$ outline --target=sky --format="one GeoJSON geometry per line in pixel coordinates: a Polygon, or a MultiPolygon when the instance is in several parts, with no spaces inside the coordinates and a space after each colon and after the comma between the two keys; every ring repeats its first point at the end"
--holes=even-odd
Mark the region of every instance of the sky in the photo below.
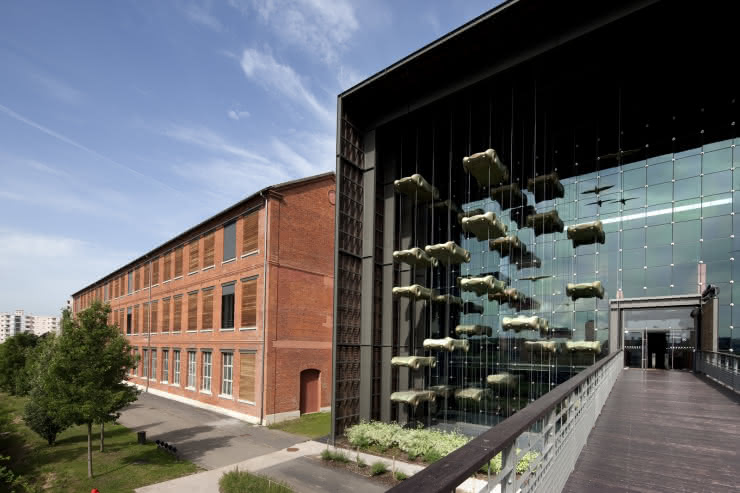
{"type": "Polygon", "coordinates": [[[336,95],[494,6],[498,1],[462,0],[281,0],[163,1],[138,0],[69,2],[26,0],[0,3],[0,312],[21,309],[40,315],[57,315],[69,295],[208,217],[268,185],[335,169],[336,95]]]}

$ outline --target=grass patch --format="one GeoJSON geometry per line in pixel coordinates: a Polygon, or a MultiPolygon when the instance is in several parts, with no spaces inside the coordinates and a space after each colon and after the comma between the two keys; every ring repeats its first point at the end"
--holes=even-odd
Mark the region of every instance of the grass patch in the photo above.
{"type": "Polygon", "coordinates": [[[387,472],[388,470],[387,465],[382,461],[378,461],[374,463],[373,463],[371,467],[371,472],[372,476],[378,476],[383,474],[387,472]]]}
{"type": "Polygon", "coordinates": [[[285,484],[260,475],[252,474],[248,472],[236,469],[222,475],[219,481],[219,493],[293,493],[293,490],[285,484]]]}
{"type": "Polygon", "coordinates": [[[401,481],[406,480],[408,477],[404,472],[400,471],[396,471],[395,476],[396,480],[401,481]]]}
{"type": "Polygon", "coordinates": [[[332,461],[342,463],[348,463],[349,459],[346,454],[340,451],[332,451],[328,449],[324,449],[321,454],[322,460],[328,461],[332,461]]]}
{"type": "Polygon", "coordinates": [[[85,426],[72,426],[59,435],[55,446],[49,447],[45,441],[27,427],[22,419],[24,405],[27,399],[0,393],[0,423],[4,423],[0,439],[0,455],[11,456],[9,466],[15,473],[23,476],[35,487],[47,486],[47,491],[76,493],[96,488],[106,493],[129,493],[139,487],[179,477],[197,472],[199,468],[190,462],[176,459],[173,455],[158,449],[155,444],[138,445],[135,433],[120,425],[106,424],[105,443],[106,452],[99,452],[99,426],[93,426],[93,470],[95,475],[94,479],[87,480],[87,435],[85,426]]]}
{"type": "Polygon", "coordinates": [[[317,438],[328,435],[330,431],[330,412],[321,412],[319,413],[304,414],[299,418],[292,420],[284,421],[270,425],[269,429],[275,429],[311,438],[317,438]]]}

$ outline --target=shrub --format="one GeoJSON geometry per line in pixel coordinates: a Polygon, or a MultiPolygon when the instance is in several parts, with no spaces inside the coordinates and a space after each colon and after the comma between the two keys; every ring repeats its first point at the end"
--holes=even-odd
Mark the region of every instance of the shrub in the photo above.
{"type": "Polygon", "coordinates": [[[366,463],[358,454],[356,458],[356,462],[358,467],[360,468],[364,468],[368,465],[366,463]]]}
{"type": "MultiPolygon", "coordinates": [[[[538,457],[539,453],[535,451],[528,451],[518,462],[516,468],[516,473],[522,474],[528,470],[532,461],[538,457]]],[[[492,474],[498,474],[502,468],[502,454],[499,453],[490,461],[492,474]]],[[[484,473],[488,472],[485,465],[479,470],[484,473]]],[[[517,455],[521,450],[517,449],[517,455]]]]}
{"type": "Polygon", "coordinates": [[[387,465],[382,461],[378,461],[374,463],[373,463],[371,467],[371,472],[372,476],[376,476],[381,475],[387,472],[388,470],[387,465]]]}
{"type": "Polygon", "coordinates": [[[239,471],[238,468],[223,474],[219,481],[219,491],[222,493],[293,493],[292,489],[283,483],[277,482],[266,477],[249,473],[245,471],[239,471]]]}
{"type": "Polygon", "coordinates": [[[25,406],[24,415],[24,420],[28,427],[47,441],[48,445],[53,446],[55,443],[57,435],[66,429],[68,425],[59,421],[59,417],[54,414],[54,410],[49,408],[48,400],[43,397],[39,391],[35,390],[31,394],[31,398],[25,406]]]}
{"type": "Polygon", "coordinates": [[[345,463],[349,462],[349,458],[343,452],[339,451],[332,451],[328,449],[324,449],[321,454],[321,458],[326,461],[332,461],[336,462],[345,463]]]}
{"type": "Polygon", "coordinates": [[[408,477],[404,472],[400,471],[396,471],[395,476],[396,480],[401,481],[402,481],[408,478],[408,477]]]}

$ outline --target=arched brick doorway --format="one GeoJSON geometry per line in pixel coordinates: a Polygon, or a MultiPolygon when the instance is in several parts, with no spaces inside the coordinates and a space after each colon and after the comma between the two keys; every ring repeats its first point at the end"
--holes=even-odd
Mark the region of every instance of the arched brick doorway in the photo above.
{"type": "Polygon", "coordinates": [[[320,409],[320,371],[315,369],[308,369],[302,371],[300,375],[300,414],[318,412],[320,409]]]}

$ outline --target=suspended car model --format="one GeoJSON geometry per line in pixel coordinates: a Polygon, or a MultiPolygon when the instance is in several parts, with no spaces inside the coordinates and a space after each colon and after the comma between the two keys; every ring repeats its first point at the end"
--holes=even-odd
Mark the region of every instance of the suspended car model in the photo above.
{"type": "Polygon", "coordinates": [[[599,299],[603,299],[605,292],[601,282],[599,281],[595,281],[591,283],[576,283],[578,284],[568,283],[566,286],[566,295],[571,297],[572,301],[575,301],[580,298],[589,298],[598,297],[599,299]]]}
{"type": "Polygon", "coordinates": [[[445,304],[449,303],[451,305],[455,305],[463,307],[463,302],[462,298],[452,295],[446,294],[444,295],[440,295],[434,296],[432,301],[436,303],[445,304]]]}
{"type": "Polygon", "coordinates": [[[489,248],[494,251],[497,251],[503,257],[511,255],[519,256],[525,252],[526,252],[526,245],[521,242],[518,237],[511,235],[505,237],[489,240],[489,248]]]}
{"type": "Polygon", "coordinates": [[[472,233],[480,241],[484,241],[501,237],[506,235],[508,227],[497,219],[495,213],[491,212],[486,213],[462,219],[462,228],[464,232],[472,233]]]}
{"type": "Polygon", "coordinates": [[[570,352],[592,352],[597,354],[601,352],[601,345],[600,341],[566,341],[566,350],[570,352]]]}
{"type": "Polygon", "coordinates": [[[505,372],[501,373],[487,376],[486,379],[487,384],[493,386],[511,386],[515,385],[519,381],[515,375],[505,372]]]}
{"type": "Polygon", "coordinates": [[[490,191],[490,195],[491,199],[498,202],[501,206],[502,210],[511,209],[509,208],[525,205],[527,204],[527,199],[520,189],[518,184],[514,183],[513,184],[505,185],[493,188],[490,191]]]}
{"type": "Polygon", "coordinates": [[[524,296],[513,306],[517,312],[523,311],[534,310],[538,310],[540,307],[540,303],[533,298],[524,296]]]}
{"type": "Polygon", "coordinates": [[[458,221],[461,225],[464,218],[472,217],[478,215],[483,214],[486,212],[482,209],[480,208],[476,208],[471,210],[465,211],[458,213],[458,221]]]}
{"type": "Polygon", "coordinates": [[[467,353],[469,349],[469,341],[464,339],[460,340],[449,337],[446,337],[442,339],[425,339],[423,342],[424,349],[432,349],[445,350],[451,352],[457,349],[460,349],[467,353]]]}
{"type": "Polygon", "coordinates": [[[640,148],[635,148],[637,149],[625,150],[620,150],[614,153],[607,154],[597,157],[597,160],[601,160],[616,159],[622,158],[638,153],[644,149],[640,148]]]}
{"type": "Polygon", "coordinates": [[[542,334],[546,334],[549,328],[547,319],[536,316],[519,316],[515,318],[503,317],[502,322],[502,328],[505,330],[513,330],[518,333],[524,330],[533,330],[538,331],[542,334]]]}
{"type": "Polygon", "coordinates": [[[391,402],[406,404],[414,408],[416,408],[420,403],[432,401],[436,398],[435,392],[428,390],[410,390],[408,391],[393,392],[390,397],[391,402]]]}
{"type": "Polygon", "coordinates": [[[427,245],[425,248],[426,253],[431,256],[436,258],[443,263],[447,265],[454,264],[468,263],[471,259],[471,255],[469,251],[459,246],[453,241],[449,241],[444,243],[433,245],[427,245]]]}
{"type": "Polygon", "coordinates": [[[496,152],[492,149],[487,150],[463,158],[463,167],[465,171],[473,175],[481,186],[487,186],[500,183],[508,180],[509,176],[508,169],[503,165],[496,152]]]}
{"type": "Polygon", "coordinates": [[[434,391],[438,397],[449,398],[454,396],[455,387],[451,385],[437,385],[429,387],[429,390],[434,391]]]}
{"type": "Polygon", "coordinates": [[[541,260],[533,253],[529,252],[524,252],[520,257],[515,259],[515,263],[518,270],[530,268],[540,268],[542,264],[541,260]]]}
{"type": "Polygon", "coordinates": [[[490,334],[492,331],[491,327],[486,326],[482,325],[469,325],[457,325],[454,332],[458,335],[469,335],[467,336],[486,334],[490,334]]]}
{"type": "Polygon", "coordinates": [[[564,188],[559,179],[558,173],[554,171],[550,173],[533,178],[529,178],[527,184],[527,190],[534,194],[536,202],[564,197],[564,188]]]}
{"type": "Polygon", "coordinates": [[[511,209],[509,213],[511,220],[515,222],[520,230],[526,225],[526,221],[529,216],[533,215],[537,212],[534,207],[530,205],[524,205],[524,206],[511,209]]]}
{"type": "Polygon", "coordinates": [[[393,252],[393,257],[395,261],[405,263],[412,266],[421,267],[427,267],[431,266],[435,267],[439,264],[437,259],[429,256],[422,248],[414,247],[409,249],[396,251],[393,252]]]}
{"type": "Polygon", "coordinates": [[[429,208],[437,212],[443,213],[448,212],[451,214],[457,214],[461,211],[456,204],[452,200],[448,199],[443,201],[435,201],[429,205],[429,208]]]}
{"type": "Polygon", "coordinates": [[[458,283],[462,291],[474,292],[477,296],[482,296],[488,293],[499,292],[503,291],[505,287],[505,283],[496,279],[493,275],[488,275],[481,277],[472,277],[468,278],[462,277],[458,278],[458,283]]]}
{"type": "Polygon", "coordinates": [[[484,311],[483,306],[469,301],[465,301],[463,305],[463,312],[466,314],[473,314],[471,313],[482,314],[484,311]]]}
{"type": "Polygon", "coordinates": [[[567,237],[572,240],[574,249],[575,248],[582,245],[586,245],[596,243],[605,244],[605,234],[601,220],[596,221],[567,227],[567,237]]]}
{"type": "Polygon", "coordinates": [[[462,389],[457,389],[455,392],[455,398],[458,400],[466,400],[476,402],[480,402],[484,398],[489,395],[489,390],[480,388],[466,388],[462,389]]]}
{"type": "Polygon", "coordinates": [[[427,202],[432,200],[436,200],[439,196],[439,192],[437,188],[433,186],[428,182],[419,174],[414,174],[408,177],[404,177],[394,181],[394,187],[396,191],[420,202],[427,202]]]}
{"type": "Polygon", "coordinates": [[[391,294],[395,297],[403,297],[415,300],[432,300],[436,296],[436,292],[433,289],[424,287],[417,284],[403,287],[394,287],[391,294]]]}
{"type": "Polygon", "coordinates": [[[557,349],[557,343],[554,341],[525,341],[524,344],[530,351],[535,350],[545,351],[546,352],[555,353],[557,349]]]}
{"type": "Polygon", "coordinates": [[[564,225],[558,214],[557,210],[553,210],[546,212],[532,215],[527,218],[527,227],[531,228],[535,231],[535,235],[547,234],[557,232],[563,233],[564,229],[564,225]]]}
{"type": "Polygon", "coordinates": [[[489,301],[496,301],[500,304],[508,303],[510,306],[514,304],[520,300],[524,295],[515,288],[507,288],[502,291],[488,294],[489,301]]]}
{"type": "Polygon", "coordinates": [[[391,359],[391,366],[399,366],[408,367],[414,370],[418,370],[422,367],[436,367],[437,360],[436,357],[416,356],[396,356],[391,359]]]}

